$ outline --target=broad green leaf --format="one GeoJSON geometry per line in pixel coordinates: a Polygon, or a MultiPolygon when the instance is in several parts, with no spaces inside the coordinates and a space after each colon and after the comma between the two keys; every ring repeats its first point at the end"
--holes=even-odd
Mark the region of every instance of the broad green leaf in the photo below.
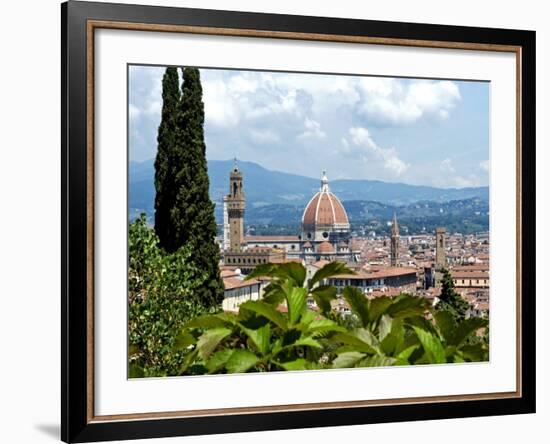
{"type": "Polygon", "coordinates": [[[245,277],[245,280],[249,280],[254,278],[263,277],[275,277],[278,266],[277,264],[269,263],[261,264],[255,267],[254,270],[245,277]]]}
{"type": "Polygon", "coordinates": [[[455,328],[453,317],[448,311],[445,310],[435,311],[434,317],[438,328],[442,336],[445,340],[448,343],[452,342],[452,339],[455,328]]]}
{"type": "Polygon", "coordinates": [[[321,344],[313,338],[311,337],[304,337],[299,339],[293,344],[291,345],[296,346],[308,346],[318,348],[322,348],[321,344]]]}
{"type": "Polygon", "coordinates": [[[285,300],[285,293],[282,289],[280,283],[272,282],[264,289],[264,293],[262,301],[266,303],[275,307],[275,308],[281,303],[285,300]]]}
{"type": "Polygon", "coordinates": [[[466,362],[459,354],[455,354],[453,357],[453,362],[456,363],[462,363],[466,362]]]}
{"type": "Polygon", "coordinates": [[[246,372],[257,364],[260,360],[255,354],[248,350],[243,349],[234,350],[234,351],[227,361],[225,366],[228,373],[241,373],[246,372]]]}
{"type": "Polygon", "coordinates": [[[266,324],[262,327],[257,329],[248,329],[241,325],[241,328],[247,335],[257,348],[261,354],[265,354],[269,350],[270,336],[270,324],[266,324]]]}
{"type": "Polygon", "coordinates": [[[288,371],[310,370],[314,369],[321,368],[318,364],[310,362],[302,358],[298,359],[293,361],[287,362],[276,362],[276,366],[277,365],[283,368],[288,371]]]}
{"type": "MultiPolygon", "coordinates": [[[[380,319],[379,328],[379,340],[381,341],[391,332],[392,326],[392,318],[387,315],[384,314],[380,319]]],[[[372,309],[372,304],[371,307],[372,309]]]]}
{"type": "Polygon", "coordinates": [[[357,367],[380,367],[384,366],[384,367],[396,365],[397,361],[398,360],[392,357],[374,355],[376,356],[370,356],[364,359],[357,363],[357,367]]]}
{"type": "Polygon", "coordinates": [[[367,355],[356,351],[353,352],[346,352],[338,355],[336,359],[333,362],[333,368],[348,368],[353,367],[367,355]]]}
{"type": "Polygon", "coordinates": [[[195,337],[188,332],[184,331],[183,331],[179,333],[175,340],[173,349],[176,350],[183,350],[196,343],[196,341],[195,337]]]}
{"type": "Polygon", "coordinates": [[[385,336],[381,342],[381,348],[384,354],[392,356],[402,350],[405,340],[405,331],[401,320],[396,320],[392,319],[390,332],[385,336]]]}
{"type": "Polygon", "coordinates": [[[487,326],[488,324],[487,320],[482,318],[476,317],[471,317],[461,322],[455,330],[450,341],[449,340],[450,344],[460,347],[468,337],[475,333],[479,329],[487,326]]]}
{"type": "Polygon", "coordinates": [[[352,334],[356,336],[362,341],[372,347],[378,353],[380,353],[379,346],[380,344],[378,340],[374,335],[373,333],[368,330],[361,328],[355,330],[352,334]]]}
{"type": "Polygon", "coordinates": [[[350,333],[338,333],[329,339],[330,342],[337,344],[343,344],[348,346],[352,346],[355,350],[360,352],[372,354],[376,354],[379,352],[369,344],[365,342],[359,338],[355,335],[350,333]]]}
{"type": "Polygon", "coordinates": [[[331,320],[327,319],[318,319],[320,320],[315,320],[308,324],[307,329],[306,328],[307,333],[315,337],[331,332],[345,332],[346,330],[345,328],[340,326],[335,322],[331,320]]]}
{"type": "Polygon", "coordinates": [[[314,299],[317,305],[320,309],[322,313],[326,314],[331,312],[331,301],[337,298],[337,291],[335,287],[327,285],[317,287],[311,291],[311,295],[314,299]]]}
{"type": "Polygon", "coordinates": [[[229,349],[225,349],[220,351],[213,353],[210,358],[206,361],[205,365],[207,368],[209,373],[214,373],[223,368],[228,360],[231,356],[235,350],[229,349]]]}
{"type": "Polygon", "coordinates": [[[413,353],[419,346],[420,345],[413,345],[408,347],[399,353],[396,357],[399,361],[405,361],[410,364],[409,359],[410,357],[413,353]]]}
{"type": "Polygon", "coordinates": [[[370,301],[369,310],[369,322],[375,322],[385,313],[389,306],[391,306],[393,302],[392,299],[386,296],[383,296],[374,298],[370,301]]]}
{"type": "Polygon", "coordinates": [[[214,328],[207,331],[201,335],[197,343],[197,348],[200,359],[206,360],[215,349],[221,341],[232,333],[232,330],[225,328],[214,328]]]}
{"type": "Polygon", "coordinates": [[[386,313],[394,318],[402,318],[414,316],[422,316],[426,310],[430,309],[430,302],[426,298],[418,297],[414,297],[406,294],[402,294],[395,298],[394,299],[392,305],[387,308],[386,313]]]}
{"type": "Polygon", "coordinates": [[[311,289],[315,286],[314,285],[330,277],[345,274],[357,274],[349,268],[344,264],[340,262],[334,262],[327,264],[316,272],[313,277],[309,280],[308,284],[308,288],[311,289]]]}
{"type": "Polygon", "coordinates": [[[435,336],[439,337],[439,333],[432,322],[428,320],[423,316],[416,316],[407,318],[404,320],[405,324],[411,327],[416,327],[428,332],[435,336]]]}
{"type": "Polygon", "coordinates": [[[413,328],[419,339],[422,345],[427,359],[429,363],[446,363],[446,358],[445,351],[439,339],[433,334],[422,329],[417,327],[413,327],[413,328]]]}
{"type": "Polygon", "coordinates": [[[292,325],[296,324],[299,320],[306,308],[307,288],[300,288],[292,287],[286,290],[287,305],[288,309],[289,323],[292,325]]]}
{"type": "Polygon", "coordinates": [[[266,318],[282,329],[287,329],[287,322],[285,318],[276,308],[269,304],[262,301],[248,301],[240,305],[240,309],[244,309],[249,310],[266,318]]]}
{"type": "Polygon", "coordinates": [[[369,311],[368,300],[360,289],[353,287],[344,287],[343,296],[346,301],[349,305],[352,311],[358,316],[362,323],[364,327],[368,325],[369,319],[369,311]]]}
{"type": "Polygon", "coordinates": [[[300,263],[294,262],[289,262],[278,265],[278,266],[274,272],[275,276],[280,279],[285,280],[289,280],[293,281],[296,286],[303,287],[306,275],[306,270],[304,266],[300,263]]]}
{"type": "Polygon", "coordinates": [[[303,326],[303,329],[307,329],[308,325],[311,324],[318,315],[319,314],[314,311],[309,309],[306,309],[303,313],[301,318],[300,321],[300,326],[303,326]]]}

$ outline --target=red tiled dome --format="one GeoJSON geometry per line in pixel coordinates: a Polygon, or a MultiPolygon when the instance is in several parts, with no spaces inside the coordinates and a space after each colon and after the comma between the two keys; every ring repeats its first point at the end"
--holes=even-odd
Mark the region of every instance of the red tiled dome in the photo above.
{"type": "Polygon", "coordinates": [[[302,219],[303,226],[311,226],[309,227],[320,226],[349,225],[347,214],[339,199],[328,189],[328,180],[324,174],[321,183],[321,190],[315,194],[306,207],[302,219]]]}
{"type": "Polygon", "coordinates": [[[330,253],[334,253],[334,248],[330,243],[325,241],[320,244],[317,249],[317,252],[323,254],[330,253]]]}

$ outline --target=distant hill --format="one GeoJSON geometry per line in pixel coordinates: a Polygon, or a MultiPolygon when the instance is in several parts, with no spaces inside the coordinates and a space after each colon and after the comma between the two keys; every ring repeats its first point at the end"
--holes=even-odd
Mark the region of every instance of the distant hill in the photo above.
{"type": "MultiPolygon", "coordinates": [[[[390,229],[389,222],[393,217],[394,212],[397,214],[402,233],[417,233],[425,231],[429,232],[440,226],[446,227],[449,232],[471,233],[489,230],[489,206],[487,201],[479,198],[473,198],[447,202],[440,202],[426,201],[403,205],[393,205],[370,201],[343,201],[352,229],[359,232],[368,232],[372,231],[389,234],[390,229]]],[[[257,234],[264,234],[276,230],[275,225],[285,226],[285,231],[280,234],[294,234],[298,232],[304,207],[287,204],[274,204],[266,206],[253,208],[246,211],[246,222],[248,226],[252,226],[257,234]]]]}
{"type": "MultiPolygon", "coordinates": [[[[487,202],[489,194],[488,187],[449,189],[365,180],[332,180],[330,184],[331,189],[344,204],[352,220],[356,219],[356,207],[360,214],[365,211],[370,215],[377,217],[388,211],[393,212],[396,206],[405,206],[421,202],[429,202],[435,205],[442,203],[471,199],[478,199],[487,202]],[[381,213],[374,210],[379,206],[381,213]]],[[[239,161],[239,167],[244,175],[244,184],[247,201],[247,224],[255,220],[274,221],[277,217],[287,221],[296,220],[309,200],[319,189],[319,180],[298,175],[269,170],[255,163],[239,161]]],[[[129,209],[131,218],[144,211],[151,219],[154,213],[154,160],[149,160],[141,163],[129,162],[129,209]]],[[[228,192],[228,175],[233,166],[233,160],[221,161],[211,159],[208,163],[210,182],[210,196],[216,204],[216,217],[221,222],[221,202],[223,195],[228,192]]]]}

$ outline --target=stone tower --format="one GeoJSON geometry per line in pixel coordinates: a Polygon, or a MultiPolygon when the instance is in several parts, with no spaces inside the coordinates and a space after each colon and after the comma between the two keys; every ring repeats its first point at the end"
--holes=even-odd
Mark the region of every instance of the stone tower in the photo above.
{"type": "Polygon", "coordinates": [[[436,270],[440,270],[445,268],[446,264],[445,245],[445,238],[446,230],[442,227],[437,227],[436,230],[436,270]]]}
{"type": "Polygon", "coordinates": [[[400,239],[399,230],[398,224],[395,212],[394,211],[394,216],[392,224],[391,235],[391,250],[390,265],[393,267],[397,267],[399,264],[399,243],[400,239]]]}
{"type": "Polygon", "coordinates": [[[234,166],[230,174],[230,189],[229,193],[224,200],[226,204],[229,227],[229,250],[236,252],[242,251],[244,240],[244,222],[245,200],[245,195],[243,191],[243,176],[238,168],[236,159],[235,158],[234,166]]]}

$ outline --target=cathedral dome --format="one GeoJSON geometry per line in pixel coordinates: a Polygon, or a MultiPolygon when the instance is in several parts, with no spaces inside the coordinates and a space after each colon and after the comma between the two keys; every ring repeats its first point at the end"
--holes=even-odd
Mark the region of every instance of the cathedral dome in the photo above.
{"type": "Polygon", "coordinates": [[[317,252],[321,254],[330,254],[335,252],[334,248],[330,243],[325,241],[326,242],[322,242],[318,247],[317,252]]]}
{"type": "Polygon", "coordinates": [[[302,219],[302,225],[305,230],[309,229],[314,230],[319,227],[349,229],[349,223],[346,211],[338,198],[329,190],[327,177],[325,172],[323,172],[320,191],[316,193],[305,208],[302,219]]]}

